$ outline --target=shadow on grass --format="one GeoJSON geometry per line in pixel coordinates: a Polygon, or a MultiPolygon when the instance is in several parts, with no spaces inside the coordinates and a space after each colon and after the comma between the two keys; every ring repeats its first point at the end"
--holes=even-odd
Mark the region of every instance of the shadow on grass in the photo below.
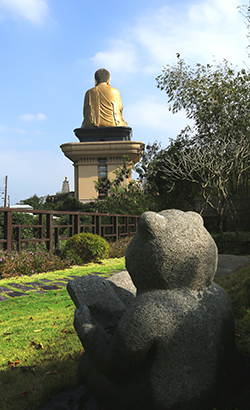
{"type": "MultiPolygon", "coordinates": [[[[37,366],[18,366],[11,365],[5,370],[0,371],[0,386],[1,410],[40,410],[52,397],[63,392],[77,389],[77,370],[80,354],[76,354],[62,361],[56,360],[37,366]]],[[[250,360],[238,351],[238,356],[237,360],[238,364],[232,386],[228,386],[224,394],[224,397],[216,409],[217,410],[249,410],[250,396],[250,360]]]]}
{"type": "Polygon", "coordinates": [[[9,366],[7,370],[0,371],[0,386],[1,410],[38,410],[53,396],[60,393],[77,388],[77,369],[80,355],[78,354],[65,360],[59,361],[54,361],[37,366],[26,366],[19,367],[18,365],[15,367],[9,366]]]}

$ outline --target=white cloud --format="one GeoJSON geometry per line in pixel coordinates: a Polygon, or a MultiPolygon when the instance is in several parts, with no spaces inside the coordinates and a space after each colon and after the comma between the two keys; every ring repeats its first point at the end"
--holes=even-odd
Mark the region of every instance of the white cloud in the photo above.
{"type": "Polygon", "coordinates": [[[104,52],[100,52],[96,53],[92,60],[94,64],[97,68],[104,67],[108,69],[112,72],[124,72],[128,73],[136,71],[136,51],[134,46],[130,43],[125,41],[121,40],[112,41],[108,50],[104,52]]]}
{"type": "Polygon", "coordinates": [[[209,1],[205,1],[201,3],[196,4],[192,4],[189,10],[189,19],[195,23],[199,23],[203,24],[205,20],[209,25],[215,25],[223,23],[229,22],[233,23],[238,21],[238,16],[236,12],[237,8],[240,4],[238,0],[211,0],[209,1]],[[225,17],[227,21],[225,22],[225,17]]]}
{"type": "MultiPolygon", "coordinates": [[[[172,114],[168,111],[166,94],[161,93],[162,97],[156,98],[148,95],[149,93],[154,94],[153,88],[157,85],[151,80],[160,74],[162,66],[176,62],[176,53],[180,53],[182,58],[193,67],[197,63],[206,64],[215,61],[220,62],[225,58],[235,65],[242,66],[247,57],[246,48],[248,44],[246,36],[246,27],[244,23],[244,19],[237,8],[240,4],[240,0],[192,0],[184,3],[181,8],[165,6],[160,9],[153,9],[144,13],[133,26],[128,27],[117,36],[115,42],[112,38],[106,49],[99,52],[94,56],[93,61],[97,69],[101,66],[107,67],[113,74],[119,73],[119,77],[124,74],[129,74],[130,87],[133,91],[132,103],[125,105],[124,115],[127,122],[133,127],[143,130],[143,138],[147,138],[147,128],[159,134],[165,133],[172,137],[176,137],[179,133],[188,123],[184,113],[172,114]]],[[[126,95],[127,89],[122,89],[125,83],[121,81],[119,87],[123,100],[131,101],[131,96],[126,95]]]]}
{"type": "Polygon", "coordinates": [[[246,46],[248,45],[246,37],[246,29],[243,18],[237,8],[240,4],[240,0],[208,0],[201,2],[197,0],[176,12],[176,8],[165,6],[140,18],[133,27],[129,27],[121,33],[121,39],[112,40],[107,50],[98,52],[93,59],[95,64],[106,66],[115,71],[134,73],[141,72],[148,74],[158,71],[160,67],[168,63],[172,64],[176,60],[175,56],[177,52],[187,61],[193,63],[204,63],[211,62],[212,58],[221,59],[225,58],[234,63],[239,63],[246,58],[246,46]]]}
{"type": "Polygon", "coordinates": [[[46,120],[47,117],[42,113],[38,113],[37,115],[31,114],[20,115],[19,118],[24,121],[26,122],[30,122],[34,121],[39,122],[46,120]]]}
{"type": "Polygon", "coordinates": [[[153,96],[145,96],[144,100],[139,100],[135,101],[131,104],[126,107],[126,119],[129,125],[133,123],[133,127],[137,127],[149,129],[153,131],[165,131],[169,137],[177,137],[177,130],[181,131],[188,123],[188,121],[184,112],[181,112],[174,115],[169,112],[167,103],[158,99],[153,96]]]}
{"type": "Polygon", "coordinates": [[[26,19],[30,21],[35,24],[40,24],[48,16],[49,10],[46,0],[0,0],[0,8],[10,13],[14,17],[18,16],[26,19]]]}
{"type": "Polygon", "coordinates": [[[164,7],[152,16],[146,16],[138,21],[133,30],[135,38],[139,46],[145,48],[151,61],[157,64],[165,64],[174,60],[176,52],[179,52],[186,60],[204,63],[210,61],[214,54],[217,58],[226,58],[230,59],[234,62],[246,57],[246,55],[243,44],[247,44],[245,26],[244,22],[237,8],[239,4],[239,0],[209,0],[191,4],[187,10],[183,10],[178,13],[168,7],[164,7]]]}
{"type": "Polygon", "coordinates": [[[27,130],[20,128],[13,128],[14,133],[20,134],[23,135],[27,134],[27,130]]]}

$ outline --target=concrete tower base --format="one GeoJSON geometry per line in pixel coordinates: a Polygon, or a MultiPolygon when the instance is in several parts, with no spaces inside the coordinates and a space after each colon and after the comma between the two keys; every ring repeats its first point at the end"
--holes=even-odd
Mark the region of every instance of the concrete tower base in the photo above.
{"type": "MultiPolygon", "coordinates": [[[[89,202],[98,198],[98,192],[95,190],[94,183],[99,178],[109,177],[112,181],[115,177],[114,171],[119,167],[123,166],[124,162],[123,156],[125,155],[129,157],[129,162],[132,167],[139,161],[145,145],[143,142],[126,140],[120,138],[121,133],[118,129],[114,136],[114,126],[112,129],[112,137],[103,137],[103,131],[101,131],[101,140],[96,141],[96,133],[98,133],[98,129],[86,129],[85,134],[87,139],[81,138],[82,141],[87,141],[89,142],[67,143],[63,144],[60,146],[65,156],[72,161],[75,169],[74,184],[75,182],[75,197],[82,202],[89,202]],[[94,133],[95,136],[91,143],[91,137],[94,133]]],[[[128,182],[132,179],[132,174],[130,178],[128,182]]]]}

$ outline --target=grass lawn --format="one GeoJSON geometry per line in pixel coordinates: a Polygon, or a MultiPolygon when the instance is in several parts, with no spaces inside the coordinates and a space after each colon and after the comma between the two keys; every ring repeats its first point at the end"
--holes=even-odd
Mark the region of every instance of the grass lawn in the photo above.
{"type": "MultiPolygon", "coordinates": [[[[25,296],[12,299],[0,303],[0,335],[1,339],[0,350],[0,410],[39,410],[42,404],[55,394],[73,388],[77,387],[77,368],[82,346],[73,327],[73,319],[75,307],[68,294],[66,288],[48,291],[43,296],[30,291],[25,296]]],[[[235,390],[229,393],[225,405],[217,410],[248,410],[250,401],[250,296],[248,292],[250,285],[250,263],[240,268],[229,276],[222,278],[217,278],[216,282],[228,292],[234,308],[236,333],[236,342],[239,355],[239,371],[236,376],[235,390]]],[[[0,280],[0,287],[12,282],[25,284],[42,278],[57,280],[73,275],[81,276],[95,272],[103,272],[104,274],[113,270],[125,269],[124,257],[119,259],[108,259],[99,264],[89,264],[83,267],[75,267],[62,271],[41,274],[30,277],[18,277],[0,280]]]]}
{"type": "MultiPolygon", "coordinates": [[[[75,307],[68,294],[66,288],[48,291],[42,295],[29,291],[26,296],[11,299],[0,303],[0,334],[1,338],[0,351],[0,410],[37,410],[49,397],[57,392],[64,391],[77,386],[77,367],[82,348],[81,344],[73,327],[73,320],[75,307]]],[[[12,282],[23,284],[43,278],[54,280],[72,275],[82,276],[94,272],[101,272],[106,273],[113,270],[125,268],[124,258],[103,260],[101,264],[89,264],[83,267],[77,267],[67,270],[35,275],[31,277],[17,277],[0,281],[0,287],[12,282]]]]}

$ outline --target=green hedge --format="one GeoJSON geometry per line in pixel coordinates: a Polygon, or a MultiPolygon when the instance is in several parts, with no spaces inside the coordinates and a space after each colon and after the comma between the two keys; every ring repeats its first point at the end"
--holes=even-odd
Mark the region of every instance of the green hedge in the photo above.
{"type": "Polygon", "coordinates": [[[71,238],[67,240],[64,250],[64,257],[72,259],[74,264],[80,265],[91,262],[97,262],[101,260],[109,257],[109,245],[107,241],[103,238],[97,235],[89,233],[81,233],[75,235],[71,238]]]}

